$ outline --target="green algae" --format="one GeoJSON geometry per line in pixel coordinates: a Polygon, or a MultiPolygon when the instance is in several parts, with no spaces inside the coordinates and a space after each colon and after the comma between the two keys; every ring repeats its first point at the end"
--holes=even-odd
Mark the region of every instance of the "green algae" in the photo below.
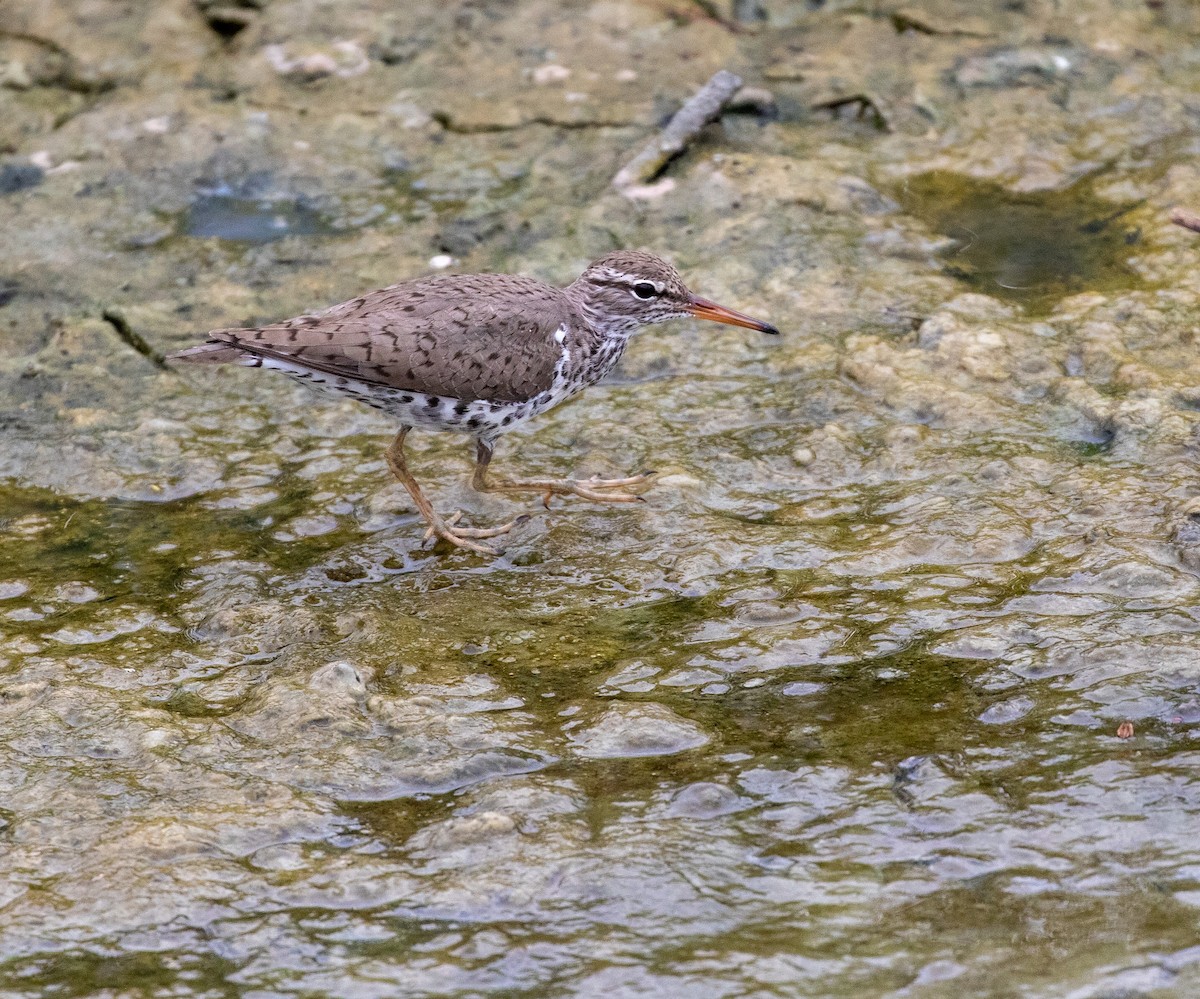
{"type": "Polygon", "coordinates": [[[910,177],[893,191],[906,212],[955,242],[942,254],[944,271],[977,291],[1026,306],[1032,314],[1045,314],[1062,297],[1087,291],[1105,292],[1148,287],[1127,262],[1141,241],[1141,229],[1127,218],[1138,204],[1114,204],[1093,194],[1095,178],[1085,178],[1063,189],[1019,193],[995,183],[940,171],[910,177]]]}
{"type": "Polygon", "coordinates": [[[230,977],[236,970],[236,963],[215,955],[195,956],[177,952],[156,953],[152,952],[108,953],[80,949],[45,958],[17,960],[0,969],[0,983],[18,995],[44,994],[79,999],[108,994],[160,995],[165,994],[195,994],[232,997],[239,993],[230,977]]]}

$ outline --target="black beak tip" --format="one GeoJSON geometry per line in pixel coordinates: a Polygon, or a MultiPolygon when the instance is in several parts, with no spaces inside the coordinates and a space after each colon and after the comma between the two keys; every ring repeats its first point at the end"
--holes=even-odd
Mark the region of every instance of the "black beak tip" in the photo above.
{"type": "Polygon", "coordinates": [[[780,330],[773,325],[765,322],[763,324],[762,332],[767,334],[776,336],[780,335],[780,330]]]}

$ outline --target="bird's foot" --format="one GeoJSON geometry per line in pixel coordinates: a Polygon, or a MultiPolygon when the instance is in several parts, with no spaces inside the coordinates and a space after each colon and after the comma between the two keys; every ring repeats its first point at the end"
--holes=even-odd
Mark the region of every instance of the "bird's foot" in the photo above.
{"type": "Polygon", "coordinates": [[[491,556],[499,556],[503,551],[488,545],[476,543],[469,539],[485,539],[503,535],[529,519],[528,515],[522,515],[507,523],[493,528],[478,528],[456,527],[463,515],[460,510],[446,518],[438,517],[437,523],[431,523],[424,535],[424,540],[428,541],[436,537],[457,546],[491,556]]]}
{"type": "Polygon", "coordinates": [[[572,495],[595,502],[608,503],[622,503],[645,502],[642,496],[626,491],[630,487],[645,483],[655,473],[648,470],[629,477],[606,479],[594,476],[588,479],[545,480],[513,484],[542,494],[543,506],[549,510],[551,497],[572,495]]]}

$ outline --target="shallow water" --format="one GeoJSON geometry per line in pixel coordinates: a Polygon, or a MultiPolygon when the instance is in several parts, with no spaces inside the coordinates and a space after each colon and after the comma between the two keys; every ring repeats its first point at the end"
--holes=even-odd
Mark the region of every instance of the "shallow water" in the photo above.
{"type": "Polygon", "coordinates": [[[331,232],[331,227],[313,208],[297,202],[239,198],[221,194],[206,194],[199,197],[192,203],[182,224],[182,230],[186,235],[204,238],[214,237],[238,243],[262,244],[292,236],[309,236],[331,232]]]}
{"type": "MultiPolygon", "coordinates": [[[[600,996],[1088,997],[1194,995],[1200,987],[1196,941],[1200,596],[1196,469],[1200,406],[1193,368],[1200,244],[1162,219],[1172,203],[1200,208],[1190,109],[1197,79],[1185,10],[1090,2],[1064,13],[933,4],[877,14],[770,3],[757,32],[642,4],[482,4],[398,15],[366,0],[330,10],[298,0],[253,10],[232,47],[171,5],[37,15],[21,30],[93,55],[56,82],[0,89],[0,136],[50,157],[42,184],[1,199],[0,527],[0,992],[14,996],[600,996]],[[670,252],[696,292],[776,322],[781,338],[684,322],[641,333],[612,379],[501,443],[497,472],[538,476],[657,470],[643,505],[522,504],[470,492],[467,441],[413,434],[411,466],[440,507],[482,524],[530,512],[496,561],[422,543],[423,526],[381,459],[394,426],[374,411],[319,397],[260,370],[162,370],[120,327],[165,353],[215,327],[294,315],[426,270],[431,256],[563,281],[616,243],[670,252]],[[691,88],[721,64],[777,91],[776,117],[728,116],[667,170],[676,190],[635,205],[606,190],[614,170],[691,88]],[[276,231],[251,182],[270,176],[273,199],[320,208],[320,227],[270,240],[172,238],[202,180],[243,177],[255,233],[276,231]],[[281,77],[259,50],[285,41],[290,61],[353,37],[372,55],[361,76],[281,77]]],[[[30,43],[5,38],[0,56],[49,73],[30,43]]]]}

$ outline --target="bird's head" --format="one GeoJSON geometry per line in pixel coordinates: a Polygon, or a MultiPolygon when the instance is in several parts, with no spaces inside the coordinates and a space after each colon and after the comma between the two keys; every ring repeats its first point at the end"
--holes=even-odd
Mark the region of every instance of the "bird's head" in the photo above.
{"type": "Polygon", "coordinates": [[[774,326],[695,295],[686,287],[680,274],[670,263],[647,251],[621,250],[612,252],[591,263],[566,292],[594,326],[607,332],[628,335],[641,326],[690,316],[775,334],[779,332],[774,326]]]}

